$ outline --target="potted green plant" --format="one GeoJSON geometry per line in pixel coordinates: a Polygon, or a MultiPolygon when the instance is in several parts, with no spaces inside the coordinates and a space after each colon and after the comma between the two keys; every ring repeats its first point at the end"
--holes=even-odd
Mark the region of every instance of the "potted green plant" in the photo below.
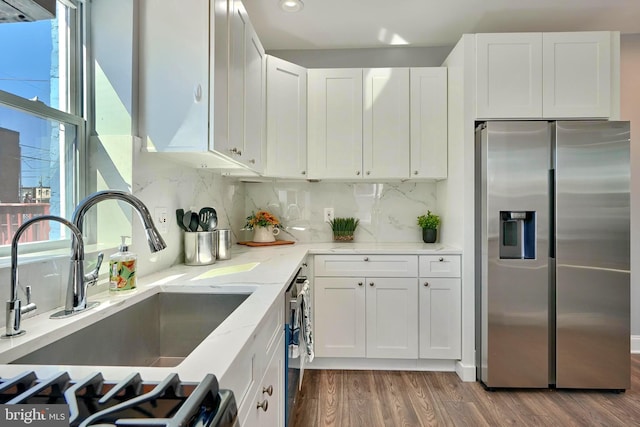
{"type": "Polygon", "coordinates": [[[335,242],[336,241],[352,241],[355,230],[359,223],[359,219],[353,218],[352,217],[346,218],[341,218],[337,217],[329,221],[329,224],[332,229],[335,242]]]}
{"type": "Polygon", "coordinates": [[[440,224],[440,217],[429,210],[426,215],[421,215],[417,217],[417,221],[418,225],[422,228],[423,234],[423,241],[426,243],[434,243],[437,238],[437,229],[440,224]]]}

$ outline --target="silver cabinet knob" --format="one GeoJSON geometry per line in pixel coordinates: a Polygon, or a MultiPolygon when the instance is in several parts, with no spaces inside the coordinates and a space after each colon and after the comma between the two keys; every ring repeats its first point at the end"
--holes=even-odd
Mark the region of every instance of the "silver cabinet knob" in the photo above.
{"type": "Polygon", "coordinates": [[[262,393],[264,394],[265,392],[268,396],[272,396],[273,392],[273,386],[271,385],[270,384],[267,388],[263,387],[262,393]]]}
{"type": "Polygon", "coordinates": [[[356,175],[360,175],[361,172],[360,171],[356,171],[356,175]]]}
{"type": "Polygon", "coordinates": [[[250,158],[249,163],[254,164],[256,163],[256,160],[255,159],[251,159],[250,158]]]}
{"type": "Polygon", "coordinates": [[[358,286],[363,286],[363,282],[358,282],[358,286]]]}
{"type": "Polygon", "coordinates": [[[303,175],[306,175],[306,171],[301,171],[302,176],[303,175]]]}
{"type": "Polygon", "coordinates": [[[439,259],[440,262],[443,262],[444,260],[443,256],[442,258],[441,256],[439,259]]]}
{"type": "Polygon", "coordinates": [[[364,260],[365,262],[369,261],[369,257],[365,257],[364,260]]]}
{"type": "Polygon", "coordinates": [[[424,286],[427,287],[429,286],[429,282],[424,282],[424,286]]]}
{"type": "Polygon", "coordinates": [[[366,171],[366,175],[370,175],[372,173],[370,171],[366,171]]]}
{"type": "Polygon", "coordinates": [[[369,285],[371,287],[375,286],[374,285],[374,282],[370,282],[369,285]]]}
{"type": "Polygon", "coordinates": [[[414,175],[418,175],[419,173],[420,172],[416,170],[412,173],[414,173],[414,175]]]}
{"type": "Polygon", "coordinates": [[[262,408],[265,413],[268,409],[268,400],[266,399],[261,402],[258,402],[257,405],[257,409],[258,409],[262,408]]]}

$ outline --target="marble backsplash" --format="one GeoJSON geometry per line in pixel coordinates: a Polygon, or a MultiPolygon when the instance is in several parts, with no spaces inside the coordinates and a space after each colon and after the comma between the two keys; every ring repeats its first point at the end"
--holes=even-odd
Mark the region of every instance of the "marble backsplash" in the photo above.
{"type": "Polygon", "coordinates": [[[178,227],[175,214],[176,209],[183,208],[185,212],[191,208],[199,209],[208,205],[216,209],[219,222],[218,228],[231,228],[233,242],[239,240],[240,229],[244,226],[244,183],[232,178],[225,177],[214,171],[203,169],[196,169],[168,161],[161,156],[154,153],[140,153],[136,162],[133,191],[149,208],[151,212],[157,207],[165,207],[168,211],[168,232],[162,234],[168,247],[164,250],[151,255],[147,247],[144,232],[136,218],[134,222],[134,232],[133,241],[138,253],[138,274],[147,274],[184,262],[184,232],[178,227]]]}
{"type": "MultiPolygon", "coordinates": [[[[336,217],[355,217],[361,220],[355,234],[355,240],[362,242],[422,242],[421,230],[417,225],[417,216],[426,213],[427,209],[437,212],[436,183],[420,182],[390,183],[351,183],[274,181],[265,183],[245,183],[245,209],[247,215],[258,209],[266,209],[277,216],[285,227],[286,233],[281,233],[281,239],[303,242],[332,242],[332,233],[328,224],[323,221],[324,208],[333,207],[336,217]]],[[[251,240],[250,232],[244,232],[245,240],[251,240]]]]}

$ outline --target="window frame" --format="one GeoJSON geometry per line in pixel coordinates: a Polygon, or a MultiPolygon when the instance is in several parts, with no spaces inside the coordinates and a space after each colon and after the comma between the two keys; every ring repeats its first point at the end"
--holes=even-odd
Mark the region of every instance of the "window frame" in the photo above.
{"type": "MultiPolygon", "coordinates": [[[[88,72],[88,59],[90,55],[90,43],[88,39],[89,11],[90,3],[83,0],[56,0],[62,4],[76,11],[69,18],[68,45],[69,101],[68,112],[47,105],[41,102],[33,101],[5,91],[0,90],[0,105],[44,119],[50,119],[77,126],[76,142],[73,148],[75,159],[68,165],[73,168],[72,174],[73,180],[71,187],[72,206],[76,206],[82,195],[86,194],[87,160],[87,148],[89,137],[88,123],[89,119],[88,114],[91,103],[89,97],[91,85],[88,72]]],[[[29,253],[45,251],[52,251],[57,253],[59,249],[68,248],[70,238],[51,241],[45,241],[24,243],[20,245],[21,253],[29,253]]],[[[9,257],[11,250],[10,245],[0,246],[0,258],[9,257]]],[[[0,261],[0,268],[5,263],[0,261]]]]}

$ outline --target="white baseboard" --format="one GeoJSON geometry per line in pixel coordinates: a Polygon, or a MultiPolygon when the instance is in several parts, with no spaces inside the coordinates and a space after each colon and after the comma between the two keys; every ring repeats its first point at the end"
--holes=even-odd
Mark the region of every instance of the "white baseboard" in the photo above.
{"type": "Polygon", "coordinates": [[[457,361],[455,365],[455,371],[461,380],[465,382],[476,382],[476,369],[475,365],[464,365],[461,361],[457,361]]]}
{"type": "Polygon", "coordinates": [[[305,369],[322,369],[375,370],[398,370],[433,371],[456,372],[456,360],[396,359],[378,359],[356,358],[320,358],[316,357],[312,363],[305,364],[305,369]]]}
{"type": "Polygon", "coordinates": [[[631,338],[631,353],[634,354],[640,354],[640,335],[632,335],[631,338]]]}

